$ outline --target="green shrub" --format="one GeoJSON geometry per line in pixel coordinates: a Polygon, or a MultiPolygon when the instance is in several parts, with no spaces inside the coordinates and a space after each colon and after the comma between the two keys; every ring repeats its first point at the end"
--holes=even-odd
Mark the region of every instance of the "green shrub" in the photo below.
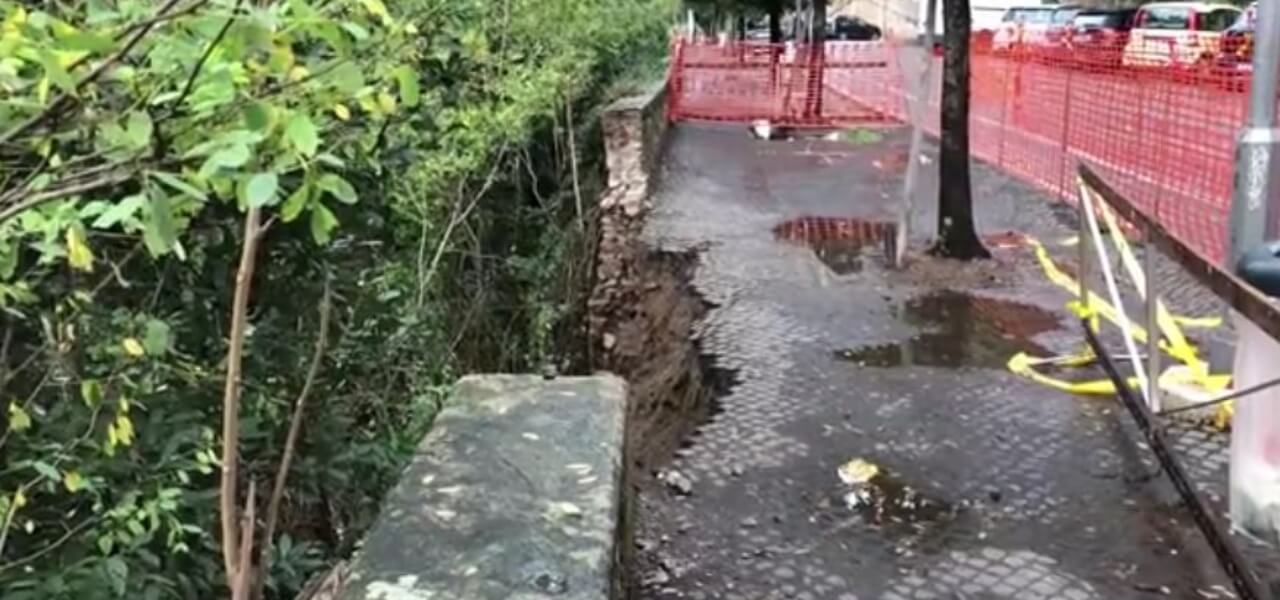
{"type": "Polygon", "coordinates": [[[579,256],[590,236],[578,207],[597,190],[599,147],[588,118],[617,81],[660,70],[673,3],[668,0],[324,0],[70,0],[58,3],[0,0],[0,309],[0,378],[5,388],[0,447],[0,597],[7,599],[210,598],[227,595],[218,520],[218,482],[229,320],[247,209],[260,210],[265,224],[251,288],[239,405],[239,503],[249,482],[256,483],[260,521],[296,400],[308,382],[320,328],[321,298],[330,297],[329,321],[263,582],[267,597],[290,598],[310,576],[350,550],[459,372],[471,369],[520,370],[558,359],[587,271],[579,256]]]}

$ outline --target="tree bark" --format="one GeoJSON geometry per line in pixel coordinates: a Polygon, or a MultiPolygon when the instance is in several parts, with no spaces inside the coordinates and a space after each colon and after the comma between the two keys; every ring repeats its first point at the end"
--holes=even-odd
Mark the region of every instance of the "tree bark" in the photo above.
{"type": "Polygon", "coordinates": [[[768,8],[770,36],[770,44],[779,44],[783,43],[784,34],[782,27],[783,7],[782,0],[773,0],[770,4],[768,8]]]}
{"type": "Polygon", "coordinates": [[[824,62],[826,31],[827,0],[812,0],[812,9],[810,27],[810,47],[808,69],[808,82],[804,114],[805,118],[814,119],[820,118],[823,110],[822,101],[824,89],[824,62]]]}
{"type": "Polygon", "coordinates": [[[260,209],[255,207],[248,210],[244,219],[244,230],[239,267],[236,274],[227,352],[223,402],[223,444],[220,489],[219,493],[223,559],[229,588],[235,592],[241,584],[242,547],[240,514],[238,506],[239,499],[237,490],[240,431],[241,371],[246,329],[248,322],[248,307],[256,261],[256,256],[261,230],[260,209]]]}
{"type": "Polygon", "coordinates": [[[940,178],[938,216],[938,237],[932,253],[938,256],[966,260],[991,257],[977,235],[973,218],[969,152],[969,113],[970,97],[969,44],[971,29],[971,17],[969,0],[943,0],[944,26],[944,57],[941,120],[940,178]]]}

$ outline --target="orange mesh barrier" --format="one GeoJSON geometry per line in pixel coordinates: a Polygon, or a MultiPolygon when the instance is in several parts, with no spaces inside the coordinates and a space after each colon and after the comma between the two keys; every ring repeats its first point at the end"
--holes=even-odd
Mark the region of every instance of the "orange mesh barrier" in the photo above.
{"type": "Polygon", "coordinates": [[[764,119],[789,126],[830,126],[844,124],[894,121],[900,112],[901,92],[891,46],[878,42],[828,42],[820,54],[811,45],[748,43],[678,42],[674,50],[669,106],[671,117],[676,120],[726,121],[745,122],[764,119]]]}
{"type": "MultiPolygon", "coordinates": [[[[1244,124],[1248,82],[1247,62],[1206,40],[1163,40],[1132,44],[1123,38],[1098,41],[1069,39],[1056,45],[975,44],[971,75],[971,151],[981,159],[1070,202],[1075,202],[1074,169],[1079,160],[1091,164],[1119,191],[1210,260],[1221,263],[1225,252],[1232,182],[1234,143],[1244,124]]],[[[829,126],[906,122],[905,86],[899,58],[923,50],[881,42],[835,42],[816,58],[805,46],[678,44],[672,71],[671,118],[747,122],[760,118],[791,126],[829,126]]],[[[935,59],[930,105],[922,126],[937,135],[942,58],[935,59]]]]}

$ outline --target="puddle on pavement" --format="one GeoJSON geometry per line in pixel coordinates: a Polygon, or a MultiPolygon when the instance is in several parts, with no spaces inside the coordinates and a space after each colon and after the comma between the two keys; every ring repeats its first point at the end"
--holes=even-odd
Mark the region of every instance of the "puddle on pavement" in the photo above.
{"type": "Polygon", "coordinates": [[[931,498],[919,490],[897,479],[890,473],[882,472],[844,495],[843,499],[847,507],[857,513],[868,523],[874,525],[913,525],[931,523],[948,519],[956,514],[955,508],[948,503],[931,498]]]}
{"type": "Polygon", "coordinates": [[[847,275],[861,272],[864,268],[867,250],[874,250],[884,261],[893,251],[897,231],[895,223],[848,218],[826,217],[802,217],[781,223],[773,228],[773,234],[776,240],[808,246],[817,258],[836,275],[847,275]]]}
{"type": "Polygon", "coordinates": [[[1010,357],[1020,352],[1043,356],[1049,353],[1031,339],[1038,334],[1057,329],[1060,323],[1058,316],[1041,308],[1011,301],[977,296],[955,291],[946,290],[911,299],[897,310],[897,317],[905,323],[921,327],[924,331],[903,342],[872,345],[835,351],[837,359],[862,366],[879,367],[921,366],[956,368],[963,367],[1004,368],[1010,357]]]}

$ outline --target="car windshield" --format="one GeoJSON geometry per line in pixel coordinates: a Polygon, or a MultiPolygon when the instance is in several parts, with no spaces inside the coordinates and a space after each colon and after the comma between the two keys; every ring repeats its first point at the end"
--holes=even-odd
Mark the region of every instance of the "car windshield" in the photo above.
{"type": "Polygon", "coordinates": [[[1028,23],[1050,23],[1053,13],[1052,9],[1028,8],[1012,8],[1006,13],[1002,20],[1005,22],[1028,23]]]}
{"type": "Polygon", "coordinates": [[[1233,9],[1217,9],[1212,11],[1199,13],[1197,21],[1199,30],[1206,31],[1223,31],[1233,24],[1240,16],[1240,12],[1233,9]]]}
{"type": "Polygon", "coordinates": [[[1143,29],[1185,30],[1190,28],[1190,12],[1187,8],[1175,7],[1148,7],[1145,11],[1145,16],[1141,25],[1143,29]]]}
{"type": "Polygon", "coordinates": [[[1255,2],[1249,6],[1245,11],[1239,14],[1235,21],[1227,30],[1238,31],[1250,32],[1254,31],[1256,22],[1257,6],[1255,2]]]}
{"type": "Polygon", "coordinates": [[[1070,8],[1068,9],[1061,9],[1055,10],[1052,14],[1052,22],[1056,24],[1065,24],[1071,22],[1074,17],[1079,13],[1079,9],[1070,8]]]}
{"type": "Polygon", "coordinates": [[[1112,28],[1116,29],[1124,27],[1127,23],[1132,13],[1126,12],[1097,12],[1095,13],[1080,13],[1074,18],[1073,23],[1077,28],[1112,28]]]}

